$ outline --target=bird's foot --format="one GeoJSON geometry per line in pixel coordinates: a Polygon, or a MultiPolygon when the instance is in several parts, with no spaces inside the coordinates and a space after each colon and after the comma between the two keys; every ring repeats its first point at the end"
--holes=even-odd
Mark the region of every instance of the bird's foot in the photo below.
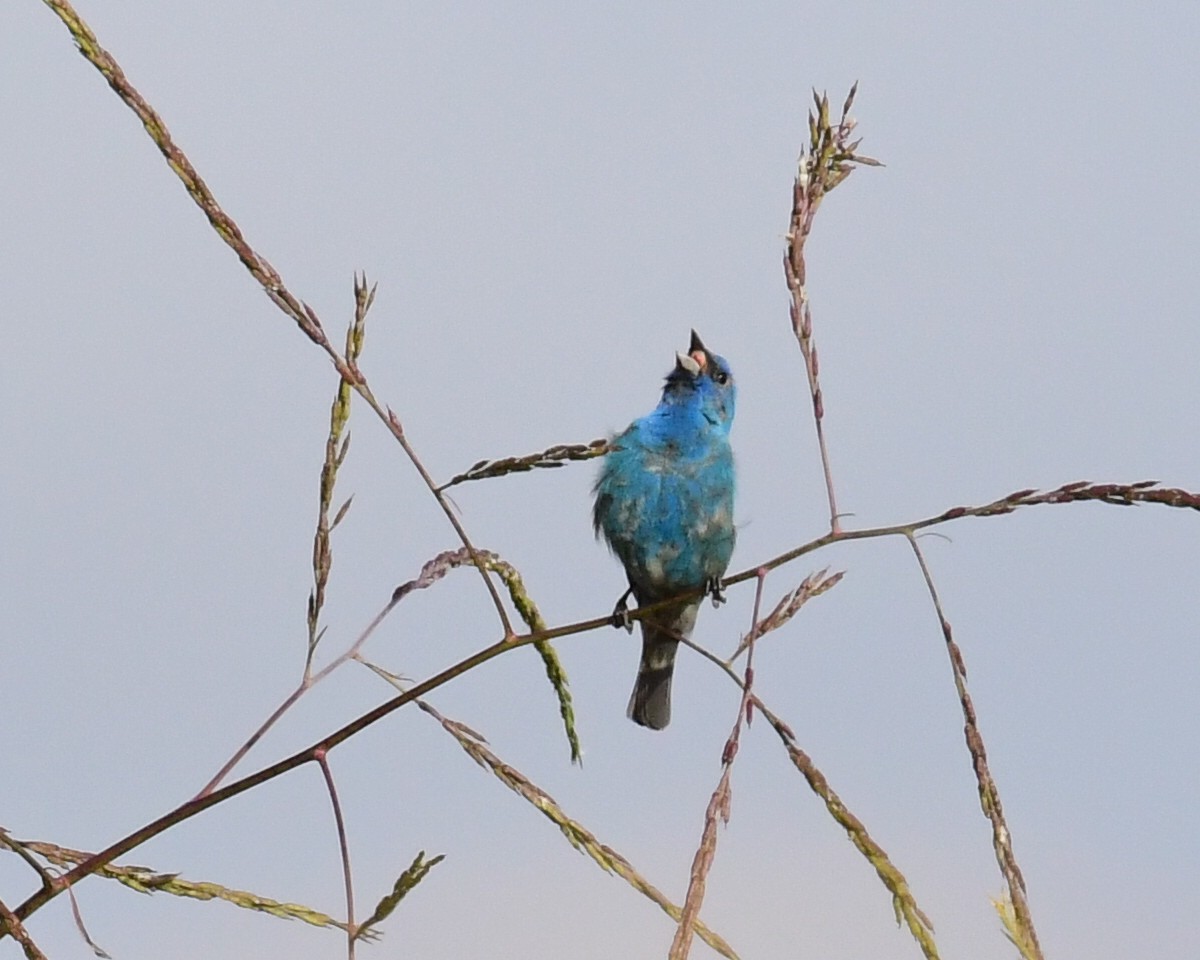
{"type": "Polygon", "coordinates": [[[706,595],[711,596],[714,608],[718,607],[726,601],[723,585],[722,581],[720,577],[712,577],[706,582],[704,591],[706,595]]]}
{"type": "Polygon", "coordinates": [[[628,633],[632,633],[633,629],[633,624],[629,615],[629,611],[627,603],[628,599],[632,594],[632,587],[623,594],[617,602],[614,608],[611,619],[612,625],[616,628],[624,628],[628,633]]]}

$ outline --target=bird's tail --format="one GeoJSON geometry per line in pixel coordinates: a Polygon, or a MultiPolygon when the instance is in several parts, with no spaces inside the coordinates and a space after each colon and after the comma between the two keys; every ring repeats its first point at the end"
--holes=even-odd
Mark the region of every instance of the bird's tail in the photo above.
{"type": "Polygon", "coordinates": [[[661,635],[660,631],[647,623],[643,630],[643,650],[638,672],[627,710],[628,717],[636,723],[651,729],[660,730],[666,727],[670,720],[670,692],[678,641],[671,639],[659,639],[651,634],[661,635]]]}
{"type": "Polygon", "coordinates": [[[643,648],[638,672],[627,710],[627,716],[637,724],[655,730],[661,730],[669,724],[671,712],[670,699],[671,687],[679,636],[691,636],[699,604],[690,604],[665,624],[644,620],[642,624],[643,648]]]}

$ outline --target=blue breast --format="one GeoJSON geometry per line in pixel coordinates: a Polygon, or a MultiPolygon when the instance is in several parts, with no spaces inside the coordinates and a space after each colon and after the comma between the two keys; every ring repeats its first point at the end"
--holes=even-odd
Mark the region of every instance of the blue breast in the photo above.
{"type": "Polygon", "coordinates": [[[734,477],[733,457],[727,436],[707,429],[707,424],[699,422],[682,423],[658,410],[616,437],[596,486],[595,525],[622,562],[639,602],[699,587],[724,573],[731,558],[736,535],[733,523],[734,477]]]}

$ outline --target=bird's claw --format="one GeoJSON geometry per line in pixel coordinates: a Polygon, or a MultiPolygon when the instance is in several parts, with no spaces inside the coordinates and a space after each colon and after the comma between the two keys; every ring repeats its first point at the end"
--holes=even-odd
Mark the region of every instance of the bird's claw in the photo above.
{"type": "Polygon", "coordinates": [[[712,577],[705,583],[705,594],[711,596],[712,602],[714,608],[718,607],[726,601],[722,582],[720,577],[712,577]]]}
{"type": "Polygon", "coordinates": [[[632,592],[631,588],[625,592],[617,602],[614,608],[611,619],[612,625],[616,628],[623,628],[629,633],[633,633],[633,624],[629,614],[627,601],[632,592]]]}

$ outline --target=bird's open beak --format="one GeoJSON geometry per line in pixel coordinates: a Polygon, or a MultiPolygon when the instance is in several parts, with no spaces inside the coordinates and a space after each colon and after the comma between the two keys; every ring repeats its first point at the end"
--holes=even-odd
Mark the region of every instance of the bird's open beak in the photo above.
{"type": "Polygon", "coordinates": [[[684,372],[694,378],[698,376],[702,369],[702,363],[694,356],[681,353],[677,353],[677,359],[676,370],[684,372]]]}
{"type": "Polygon", "coordinates": [[[691,332],[691,339],[688,353],[688,357],[694,361],[698,368],[697,372],[707,369],[711,362],[711,355],[694,329],[691,332]]]}

